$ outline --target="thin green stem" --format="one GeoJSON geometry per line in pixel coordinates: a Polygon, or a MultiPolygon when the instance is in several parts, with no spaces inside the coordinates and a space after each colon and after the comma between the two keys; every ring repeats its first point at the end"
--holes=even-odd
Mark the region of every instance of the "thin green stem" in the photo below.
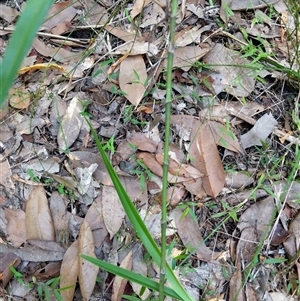
{"type": "Polygon", "coordinates": [[[161,230],[161,254],[160,277],[159,300],[162,301],[164,300],[164,287],[166,279],[166,239],[167,217],[167,199],[168,177],[169,158],[168,155],[169,151],[170,131],[171,108],[172,100],[172,74],[174,51],[174,39],[175,33],[176,19],[178,0],[172,0],[171,5],[170,30],[168,50],[167,74],[166,83],[166,91],[165,114],[165,124],[164,147],[163,176],[162,201],[162,207],[161,230]]]}

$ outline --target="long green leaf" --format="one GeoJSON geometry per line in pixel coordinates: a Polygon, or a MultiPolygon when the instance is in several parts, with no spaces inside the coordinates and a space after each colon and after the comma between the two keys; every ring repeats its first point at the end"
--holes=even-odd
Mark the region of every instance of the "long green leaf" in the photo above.
{"type": "Polygon", "coordinates": [[[19,69],[24,58],[27,54],[31,46],[36,33],[40,26],[44,20],[46,15],[54,0],[28,0],[26,6],[17,22],[15,31],[14,32],[10,39],[2,60],[0,62],[0,109],[2,106],[7,96],[9,89],[13,83],[19,69]]]}
{"type": "MultiPolygon", "coordinates": [[[[159,290],[159,283],[155,281],[141,275],[125,269],[106,262],[86,255],[81,254],[80,256],[88,261],[113,274],[119,276],[128,280],[139,284],[150,289],[158,292],[159,290]]],[[[174,290],[167,287],[164,287],[164,294],[173,298],[179,299],[182,300],[174,290]]]]}
{"type": "MultiPolygon", "coordinates": [[[[89,126],[98,149],[101,156],[113,183],[127,216],[142,242],[152,258],[157,265],[160,266],[161,258],[161,252],[159,248],[145,225],[136,208],[128,195],[108,158],[100,142],[96,132],[92,127],[88,119],[89,118],[85,118],[89,126]]],[[[171,288],[179,295],[181,300],[190,301],[195,301],[185,290],[182,286],[178,279],[168,264],[166,264],[166,271],[167,279],[170,284],[171,288]]]]}

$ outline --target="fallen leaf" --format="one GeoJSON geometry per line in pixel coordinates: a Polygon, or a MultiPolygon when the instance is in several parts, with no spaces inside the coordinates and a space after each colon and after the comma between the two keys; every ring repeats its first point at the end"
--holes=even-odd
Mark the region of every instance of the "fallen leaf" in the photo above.
{"type": "Polygon", "coordinates": [[[226,187],[233,189],[239,189],[243,187],[246,187],[254,183],[254,178],[250,176],[243,172],[234,172],[232,173],[228,173],[227,172],[225,181],[226,187]]]}
{"type": "Polygon", "coordinates": [[[266,140],[268,136],[272,133],[278,123],[271,113],[267,114],[269,113],[265,114],[259,119],[251,130],[244,134],[240,137],[243,148],[245,149],[255,145],[257,145],[261,146],[262,145],[261,140],[264,141],[266,140]]]}
{"type": "Polygon", "coordinates": [[[199,226],[195,220],[188,214],[184,215],[183,210],[176,208],[171,212],[170,217],[174,218],[178,234],[186,248],[192,253],[196,253],[198,259],[200,260],[210,262],[214,257],[213,252],[206,246],[201,234],[199,226]]]}
{"type": "Polygon", "coordinates": [[[19,247],[24,243],[26,242],[26,238],[25,217],[25,213],[23,210],[19,209],[14,209],[4,208],[5,216],[6,221],[7,219],[7,223],[6,230],[8,235],[10,235],[6,238],[11,242],[13,246],[18,248],[19,247]]]}
{"type": "Polygon", "coordinates": [[[102,195],[101,195],[95,199],[89,208],[87,213],[85,217],[85,219],[89,224],[92,231],[95,244],[96,248],[100,248],[102,244],[108,233],[108,232],[105,225],[103,216],[102,199],[102,195]]]}
{"type": "Polygon", "coordinates": [[[57,137],[57,141],[60,151],[63,152],[67,149],[74,143],[78,136],[80,132],[83,122],[83,118],[81,115],[83,108],[82,104],[77,97],[74,97],[68,106],[65,114],[62,118],[61,122],[61,126],[59,129],[57,137]]]}
{"type": "MultiPolygon", "coordinates": [[[[121,301],[125,290],[126,285],[128,281],[128,280],[119,276],[115,276],[115,278],[113,282],[112,294],[111,299],[113,301],[121,301]]],[[[126,256],[122,261],[120,265],[120,267],[125,269],[129,271],[131,271],[132,267],[132,260],[133,262],[132,255],[132,250],[130,250],[128,254],[126,256]]]]}
{"type": "Polygon", "coordinates": [[[194,123],[193,132],[191,136],[191,140],[192,142],[189,151],[189,155],[191,159],[191,164],[202,173],[204,174],[203,181],[203,186],[207,194],[211,196],[216,197],[224,186],[225,182],[226,175],[223,166],[213,135],[207,122],[201,125],[199,121],[198,123],[194,123]]]}
{"type": "MultiPolygon", "coordinates": [[[[77,11],[72,5],[72,1],[67,1],[65,2],[55,3],[48,12],[47,21],[43,23],[42,28],[47,30],[51,30],[52,32],[53,27],[59,26],[63,23],[69,22],[76,16],[77,12],[77,11]]],[[[56,32],[57,36],[58,35],[64,32],[64,31],[56,32]]]]}
{"type": "MultiPolygon", "coordinates": [[[[8,283],[11,278],[13,277],[13,273],[11,271],[10,266],[12,266],[16,269],[21,262],[21,259],[16,255],[15,254],[10,252],[6,253],[0,252],[0,275],[1,287],[4,289],[8,283]]],[[[0,250],[2,250],[1,247],[0,250]]]]}
{"type": "Polygon", "coordinates": [[[146,6],[150,3],[151,3],[151,0],[136,0],[134,4],[130,13],[132,19],[134,19],[137,15],[141,13],[146,6]]]}
{"type": "Polygon", "coordinates": [[[77,280],[79,272],[79,261],[78,244],[78,240],[75,240],[67,250],[64,256],[61,264],[60,275],[60,289],[62,289],[60,293],[64,301],[72,301],[74,297],[74,294],[77,280]],[[67,288],[65,287],[69,287],[68,289],[64,289],[62,288],[67,288]]]}
{"type": "Polygon", "coordinates": [[[14,21],[19,15],[20,14],[17,9],[11,8],[4,4],[0,4],[0,17],[6,21],[6,22],[10,23],[14,21]]]}
{"type": "Polygon", "coordinates": [[[29,198],[26,204],[26,213],[25,217],[26,233],[26,239],[32,239],[49,240],[53,241],[55,239],[54,228],[46,194],[43,186],[34,186],[29,196],[29,198]]]}
{"type": "Polygon", "coordinates": [[[241,65],[239,66],[247,65],[251,62],[245,58],[241,57],[241,54],[237,52],[227,48],[221,44],[216,44],[212,50],[208,54],[204,56],[203,61],[207,64],[211,64],[214,71],[218,72],[222,77],[222,84],[226,85],[225,91],[232,95],[239,97],[246,97],[253,91],[255,83],[255,74],[252,69],[240,67],[235,67],[231,66],[233,61],[235,65],[241,65]]]}
{"type": "Polygon", "coordinates": [[[31,97],[30,96],[30,92],[26,90],[24,85],[21,86],[17,88],[11,88],[9,91],[9,102],[11,106],[17,109],[26,109],[30,105],[30,101],[31,97]]]}
{"type": "Polygon", "coordinates": [[[151,4],[144,8],[143,12],[143,16],[141,24],[140,23],[139,27],[144,28],[151,25],[158,24],[163,20],[165,19],[166,15],[165,11],[163,9],[159,4],[155,2],[151,2],[151,4]]]}
{"type": "MultiPolygon", "coordinates": [[[[192,46],[186,46],[184,47],[179,47],[174,50],[174,56],[173,67],[175,68],[179,68],[185,71],[188,71],[194,63],[207,54],[210,50],[210,48],[205,48],[201,49],[200,47],[192,46]]],[[[167,60],[164,60],[164,67],[167,67],[167,60]]]]}
{"type": "Polygon", "coordinates": [[[12,177],[11,167],[7,158],[5,160],[5,158],[1,153],[0,156],[0,171],[1,169],[0,176],[0,184],[10,189],[14,189],[14,184],[11,177],[12,177]]]}
{"type": "Polygon", "coordinates": [[[145,86],[147,77],[147,73],[146,68],[143,57],[144,56],[138,55],[134,56],[130,56],[125,59],[121,62],[120,67],[119,82],[121,90],[125,93],[125,97],[134,105],[137,106],[142,99],[146,90],[145,86]]]}
{"type": "Polygon", "coordinates": [[[146,136],[146,135],[142,133],[132,132],[133,133],[129,133],[127,139],[128,143],[132,144],[133,145],[138,149],[144,151],[150,152],[151,153],[155,153],[157,149],[157,143],[151,139],[146,136]]]}
{"type": "Polygon", "coordinates": [[[220,123],[215,121],[209,121],[206,123],[208,123],[210,130],[214,138],[216,144],[234,152],[242,153],[242,149],[238,140],[234,134],[234,133],[230,131],[230,130],[220,123]]]}
{"type": "Polygon", "coordinates": [[[229,2],[229,8],[235,11],[236,10],[247,10],[261,8],[268,7],[277,2],[279,1],[277,0],[233,0],[229,2]]]}
{"type": "Polygon", "coordinates": [[[120,228],[125,217],[125,213],[122,205],[120,201],[117,193],[114,187],[106,186],[104,186],[102,192],[103,215],[104,222],[106,226],[106,228],[109,233],[111,238],[118,232],[120,228]]]}
{"type": "Polygon", "coordinates": [[[34,277],[38,280],[47,280],[56,277],[60,276],[61,262],[51,262],[44,266],[43,268],[39,269],[34,273],[34,277]]]}
{"type": "Polygon", "coordinates": [[[80,61],[80,59],[84,56],[82,52],[72,52],[60,47],[56,47],[48,46],[41,41],[37,38],[36,38],[32,44],[36,51],[43,55],[43,56],[50,57],[59,62],[64,63],[71,61],[76,61],[74,62],[80,61]]]}
{"type": "MultiPolygon", "coordinates": [[[[99,268],[95,265],[87,261],[81,257],[79,257],[79,272],[78,276],[79,280],[81,294],[84,301],[88,301],[90,298],[94,289],[99,268]]],[[[78,244],[78,253],[90,256],[96,258],[94,249],[95,247],[92,232],[89,225],[87,221],[84,221],[81,226],[79,235],[78,244]]]]}

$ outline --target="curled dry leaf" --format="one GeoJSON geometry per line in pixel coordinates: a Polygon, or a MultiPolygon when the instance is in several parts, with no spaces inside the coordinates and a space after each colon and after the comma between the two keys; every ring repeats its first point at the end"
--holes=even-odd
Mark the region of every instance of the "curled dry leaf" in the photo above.
{"type": "Polygon", "coordinates": [[[71,61],[80,61],[80,59],[84,56],[82,52],[72,52],[60,47],[51,47],[46,45],[41,41],[37,38],[33,41],[33,46],[36,50],[38,52],[44,56],[53,58],[54,59],[59,62],[63,63],[71,61]]]}
{"type": "MultiPolygon", "coordinates": [[[[81,257],[79,257],[79,281],[81,294],[84,301],[88,301],[90,298],[94,288],[96,281],[97,275],[99,268],[95,265],[87,261],[81,257]]],[[[89,225],[87,221],[85,221],[81,224],[79,236],[78,243],[78,253],[81,254],[87,255],[91,257],[95,257],[96,258],[94,250],[95,248],[92,232],[89,225]]]]}
{"type": "Polygon", "coordinates": [[[43,186],[34,186],[29,196],[26,206],[25,224],[26,226],[26,239],[32,239],[49,240],[53,241],[55,239],[54,228],[46,194],[43,186]]]}
{"type": "MultiPolygon", "coordinates": [[[[160,177],[164,176],[163,175],[163,168],[161,164],[156,160],[155,155],[145,152],[141,152],[136,154],[138,159],[142,159],[144,164],[148,167],[147,168],[156,175],[160,177]]],[[[177,183],[185,181],[190,178],[173,175],[169,172],[168,175],[168,181],[171,183],[177,183]]]]}
{"type": "Polygon", "coordinates": [[[60,150],[63,151],[68,148],[74,143],[78,136],[80,132],[81,127],[83,123],[83,118],[81,115],[83,108],[82,104],[77,97],[74,97],[67,108],[65,115],[62,117],[61,126],[58,131],[57,140],[60,150]]]}
{"type": "Polygon", "coordinates": [[[142,55],[137,55],[135,56],[130,56],[123,60],[120,65],[119,83],[122,91],[125,92],[125,96],[132,104],[137,106],[141,101],[146,90],[145,85],[147,77],[147,73],[145,63],[142,55]]]}
{"type": "Polygon", "coordinates": [[[78,241],[79,240],[75,240],[67,250],[63,258],[60,271],[60,288],[62,289],[66,287],[70,287],[68,289],[60,291],[60,293],[64,301],[71,301],[73,300],[75,288],[78,276],[79,266],[78,242],[78,241]]]}
{"type": "MultiPolygon", "coordinates": [[[[113,283],[112,295],[111,300],[114,301],[120,301],[122,300],[122,296],[124,293],[126,285],[128,281],[127,279],[116,276],[113,283]]],[[[132,250],[130,250],[126,257],[123,259],[120,265],[120,267],[125,269],[131,271],[132,267],[132,250]]]]}
{"type": "Polygon", "coordinates": [[[1,287],[4,288],[5,288],[9,281],[13,276],[12,272],[11,271],[10,266],[12,266],[16,269],[21,262],[21,260],[16,254],[9,252],[8,253],[0,252],[0,269],[1,283],[1,287]]]}

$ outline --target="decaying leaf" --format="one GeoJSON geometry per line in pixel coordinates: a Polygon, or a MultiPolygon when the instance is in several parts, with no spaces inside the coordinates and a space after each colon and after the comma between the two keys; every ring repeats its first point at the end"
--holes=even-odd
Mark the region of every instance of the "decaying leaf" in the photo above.
{"type": "Polygon", "coordinates": [[[134,133],[130,133],[127,138],[128,143],[129,143],[135,146],[140,150],[145,151],[149,151],[147,152],[153,153],[156,151],[157,147],[157,143],[155,143],[152,139],[148,138],[145,134],[141,133],[133,132],[134,133]]]}
{"type": "Polygon", "coordinates": [[[12,177],[11,167],[7,158],[5,160],[5,158],[1,153],[0,155],[0,184],[10,189],[14,189],[14,184],[11,177],[12,177]]]}
{"type": "Polygon", "coordinates": [[[278,123],[271,113],[267,114],[269,113],[265,114],[259,119],[251,130],[241,136],[241,142],[244,149],[248,148],[254,145],[262,145],[261,140],[265,141],[268,136],[272,133],[275,127],[278,123]]]}
{"type": "Polygon", "coordinates": [[[78,240],[77,240],[72,243],[72,244],[67,250],[63,258],[60,271],[60,289],[68,287],[70,288],[63,290],[60,293],[64,301],[72,301],[74,297],[74,293],[79,272],[79,261],[78,244],[78,240]]]}
{"type": "Polygon", "coordinates": [[[239,53],[227,48],[221,44],[216,44],[214,48],[206,55],[204,56],[203,61],[208,64],[211,64],[213,69],[218,72],[222,75],[222,84],[226,85],[226,92],[235,96],[246,97],[253,91],[255,82],[255,75],[252,69],[240,67],[227,67],[233,63],[241,66],[249,64],[249,61],[245,58],[241,57],[239,53]]]}
{"type": "MultiPolygon", "coordinates": [[[[79,257],[79,281],[81,294],[84,301],[88,301],[92,294],[96,281],[96,279],[99,268],[95,265],[87,261],[81,257],[79,257]]],[[[93,257],[97,257],[95,255],[95,247],[92,232],[89,225],[87,221],[84,221],[81,226],[79,235],[78,244],[78,253],[86,255],[93,257]]]]}
{"type": "Polygon", "coordinates": [[[65,151],[68,148],[74,143],[78,136],[82,125],[83,123],[83,118],[81,115],[83,108],[82,104],[77,97],[74,97],[71,101],[64,116],[62,117],[61,126],[59,129],[57,137],[57,142],[61,151],[65,151]]]}
{"type": "Polygon", "coordinates": [[[130,56],[123,60],[120,65],[120,69],[119,82],[121,90],[125,93],[125,97],[134,105],[138,105],[142,99],[146,90],[145,86],[147,77],[147,73],[146,68],[143,57],[140,54],[135,56],[130,56]]]}
{"type": "Polygon", "coordinates": [[[8,5],[2,4],[0,4],[0,17],[4,19],[6,22],[10,23],[14,21],[17,16],[19,16],[19,14],[18,10],[7,6],[8,5]]]}
{"type": "Polygon", "coordinates": [[[213,252],[206,246],[201,234],[199,227],[196,221],[194,221],[192,217],[188,214],[184,215],[183,210],[176,208],[171,213],[171,217],[173,217],[175,221],[177,230],[180,237],[183,243],[186,247],[191,253],[196,253],[197,257],[201,260],[206,261],[211,261],[214,257],[213,252]]]}
{"type": "Polygon", "coordinates": [[[50,57],[54,59],[59,62],[63,63],[71,61],[79,61],[83,55],[83,53],[81,52],[72,52],[60,47],[51,47],[46,45],[41,41],[37,38],[36,38],[33,43],[33,47],[41,54],[47,57],[50,57]]]}
{"type": "Polygon", "coordinates": [[[26,214],[25,218],[26,232],[26,239],[54,240],[55,239],[54,228],[46,194],[43,186],[34,186],[29,196],[26,206],[26,214]]]}
{"type": "Polygon", "coordinates": [[[25,216],[25,212],[23,210],[19,209],[12,209],[6,208],[4,209],[5,215],[7,222],[6,230],[8,235],[7,239],[12,243],[12,245],[16,247],[20,247],[26,240],[25,216]]]}
{"type": "MultiPolygon", "coordinates": [[[[120,301],[122,300],[122,296],[124,293],[126,285],[128,281],[127,279],[117,276],[116,276],[113,283],[113,290],[111,298],[112,301],[120,301]]],[[[126,257],[123,259],[120,265],[120,267],[125,269],[131,271],[132,267],[132,250],[130,250],[126,257]]]]}
{"type": "MultiPolygon", "coordinates": [[[[67,22],[69,22],[76,16],[77,12],[77,11],[72,5],[72,1],[67,1],[65,2],[55,3],[48,12],[47,21],[43,23],[42,28],[43,26],[43,29],[51,30],[52,31],[54,27],[56,27],[67,22]]],[[[64,32],[65,31],[59,32],[55,31],[56,34],[60,34],[64,32]]]]}
{"type": "Polygon", "coordinates": [[[104,240],[108,233],[108,232],[105,225],[103,216],[102,199],[102,195],[101,195],[95,199],[91,205],[85,217],[85,219],[89,224],[91,228],[92,231],[95,244],[95,245],[98,249],[102,244],[104,240]]]}
{"type": "Polygon", "coordinates": [[[31,99],[30,92],[27,90],[26,90],[24,85],[21,86],[17,88],[11,88],[9,92],[9,101],[11,106],[17,109],[24,109],[28,108],[31,99]]]}
{"type": "MultiPolygon", "coordinates": [[[[210,50],[210,48],[204,48],[202,49],[198,47],[192,46],[187,46],[183,47],[180,47],[176,48],[174,52],[174,56],[173,67],[175,68],[179,68],[185,71],[188,71],[194,63],[207,54],[210,50]]],[[[164,63],[164,67],[167,67],[167,62],[165,59],[164,63]]]]}
{"type": "Polygon", "coordinates": [[[212,133],[209,124],[205,123],[202,125],[199,123],[194,125],[193,133],[191,138],[192,142],[189,150],[189,154],[191,158],[191,164],[196,168],[202,173],[204,174],[203,181],[203,186],[207,194],[211,196],[216,197],[224,186],[226,177],[222,162],[212,133]]]}
{"type": "Polygon", "coordinates": [[[125,219],[125,214],[124,210],[117,193],[114,187],[106,186],[104,186],[102,192],[103,215],[103,217],[106,228],[109,233],[111,238],[118,232],[122,224],[124,217],[125,219]]]}
{"type": "Polygon", "coordinates": [[[10,269],[10,266],[12,266],[16,269],[21,262],[21,259],[16,255],[14,253],[8,252],[9,253],[0,252],[0,269],[1,287],[4,288],[5,288],[9,281],[13,276],[13,275],[10,269]]]}

